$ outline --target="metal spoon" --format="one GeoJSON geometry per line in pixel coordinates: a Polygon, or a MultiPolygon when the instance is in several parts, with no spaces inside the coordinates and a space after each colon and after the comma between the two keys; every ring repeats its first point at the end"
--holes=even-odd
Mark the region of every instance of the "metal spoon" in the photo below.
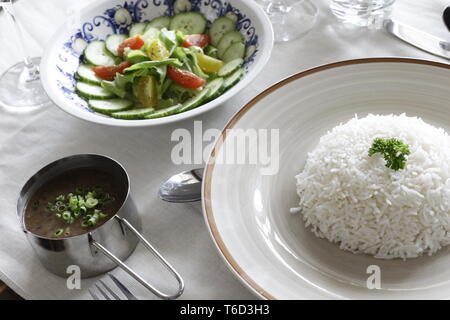
{"type": "Polygon", "coordinates": [[[158,194],[161,199],[165,201],[178,203],[198,201],[201,200],[201,187],[204,169],[200,168],[179,173],[171,177],[165,182],[161,184],[159,190],[158,194]]]}

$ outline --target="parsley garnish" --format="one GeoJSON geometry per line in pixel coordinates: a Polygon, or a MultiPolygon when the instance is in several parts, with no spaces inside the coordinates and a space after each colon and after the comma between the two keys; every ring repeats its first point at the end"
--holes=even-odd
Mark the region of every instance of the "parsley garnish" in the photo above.
{"type": "Polygon", "coordinates": [[[406,155],[410,154],[409,146],[401,141],[394,138],[390,139],[376,138],[373,142],[372,146],[369,150],[368,155],[371,156],[376,153],[381,153],[386,161],[386,167],[390,168],[394,170],[404,169],[406,162],[406,155]]]}

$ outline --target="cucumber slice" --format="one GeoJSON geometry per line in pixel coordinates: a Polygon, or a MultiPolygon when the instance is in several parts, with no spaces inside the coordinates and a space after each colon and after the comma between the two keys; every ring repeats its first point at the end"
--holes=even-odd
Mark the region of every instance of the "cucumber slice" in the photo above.
{"type": "Polygon", "coordinates": [[[217,74],[217,75],[221,77],[225,77],[231,74],[232,73],[243,64],[244,60],[241,58],[237,58],[228,62],[222,67],[217,74]]]}
{"type": "Polygon", "coordinates": [[[126,120],[135,119],[143,119],[148,115],[156,111],[155,110],[154,108],[140,108],[138,109],[134,109],[118,112],[111,113],[111,116],[118,119],[128,119],[126,120]]]}
{"type": "Polygon", "coordinates": [[[133,102],[129,100],[123,99],[110,99],[102,100],[94,99],[90,99],[88,102],[89,107],[94,110],[101,113],[108,114],[115,112],[123,111],[129,109],[133,106],[133,102]]]}
{"type": "Polygon", "coordinates": [[[181,31],[185,34],[203,34],[206,28],[207,22],[206,18],[202,14],[195,12],[182,12],[184,13],[179,13],[174,16],[171,21],[169,26],[171,30],[177,30],[181,31]]]}
{"type": "Polygon", "coordinates": [[[91,66],[84,64],[80,64],[76,72],[76,77],[84,82],[93,84],[100,85],[101,81],[101,79],[97,77],[93,70],[92,71],[92,66],[91,66]]]}
{"type": "Polygon", "coordinates": [[[234,31],[236,28],[236,22],[226,17],[221,17],[217,19],[216,19],[212,24],[209,31],[209,35],[211,36],[211,41],[212,45],[217,46],[223,36],[224,35],[229,32],[234,31]]]}
{"type": "Polygon", "coordinates": [[[107,50],[115,56],[118,56],[118,51],[117,51],[120,44],[122,44],[126,39],[128,37],[122,34],[113,34],[109,36],[108,36],[105,42],[107,50]]]}
{"type": "Polygon", "coordinates": [[[245,39],[241,32],[237,31],[232,31],[223,35],[223,36],[219,42],[217,47],[218,51],[218,57],[222,57],[225,52],[233,43],[240,42],[244,43],[245,39]]]}
{"type": "Polygon", "coordinates": [[[223,86],[223,90],[225,91],[229,89],[237,83],[243,77],[244,73],[243,69],[241,68],[240,68],[237,70],[229,76],[225,78],[223,86]]]}
{"type": "Polygon", "coordinates": [[[148,28],[152,27],[157,29],[161,29],[165,28],[168,29],[171,21],[170,17],[164,16],[153,19],[148,25],[147,28],[148,28]]]}
{"type": "Polygon", "coordinates": [[[146,116],[144,117],[147,119],[152,119],[156,118],[165,117],[176,113],[177,109],[178,109],[182,106],[181,104],[177,104],[163,109],[157,110],[157,111],[146,116]]]}
{"type": "Polygon", "coordinates": [[[104,99],[113,98],[115,95],[99,86],[79,81],[76,85],[76,91],[82,96],[89,99],[104,99]]]}
{"type": "Polygon", "coordinates": [[[222,60],[226,63],[236,59],[239,58],[243,59],[245,55],[245,48],[246,48],[244,44],[240,42],[235,42],[237,43],[234,43],[227,49],[223,55],[222,60]]]}
{"type": "Polygon", "coordinates": [[[202,104],[207,98],[209,94],[209,89],[205,87],[200,93],[186,101],[180,108],[176,110],[176,113],[181,113],[195,108],[202,104]]]}
{"type": "Polygon", "coordinates": [[[112,54],[107,51],[106,46],[104,41],[92,41],[86,48],[84,54],[87,62],[96,66],[110,66],[115,65],[115,59],[112,54]]]}
{"type": "Polygon", "coordinates": [[[217,78],[208,83],[205,87],[205,89],[209,89],[209,91],[208,95],[206,99],[208,101],[212,100],[219,96],[221,94],[224,82],[224,79],[220,77],[218,78],[217,78]]]}
{"type": "Polygon", "coordinates": [[[130,37],[133,37],[137,35],[141,35],[144,33],[148,23],[144,22],[140,22],[142,23],[136,23],[131,26],[129,33],[130,37]]]}

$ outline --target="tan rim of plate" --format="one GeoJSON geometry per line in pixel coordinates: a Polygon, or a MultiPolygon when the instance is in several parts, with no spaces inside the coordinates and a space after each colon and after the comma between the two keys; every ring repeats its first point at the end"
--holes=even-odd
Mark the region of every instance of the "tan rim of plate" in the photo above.
{"type": "Polygon", "coordinates": [[[275,297],[261,287],[251,278],[247,274],[238,264],[228,250],[220,235],[215,221],[211,203],[211,183],[215,160],[226,137],[226,131],[233,128],[243,115],[260,101],[273,92],[287,84],[300,78],[322,71],[344,66],[371,63],[408,63],[438,67],[446,69],[450,69],[450,65],[433,61],[405,58],[366,58],[364,59],[358,59],[342,61],[321,66],[297,73],[284,79],[268,88],[256,96],[236,113],[227,124],[223,130],[220,137],[217,141],[212,150],[205,170],[203,190],[202,198],[205,217],[213,239],[225,260],[238,276],[252,289],[265,299],[275,300],[275,297]]]}

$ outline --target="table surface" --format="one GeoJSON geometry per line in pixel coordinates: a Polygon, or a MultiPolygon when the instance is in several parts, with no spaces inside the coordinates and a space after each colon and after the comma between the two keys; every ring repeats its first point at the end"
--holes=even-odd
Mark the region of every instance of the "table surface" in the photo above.
{"type": "MultiPolygon", "coordinates": [[[[162,127],[124,130],[91,124],[74,118],[62,112],[54,105],[30,113],[16,113],[6,110],[0,110],[0,234],[0,279],[25,299],[90,299],[86,289],[98,278],[83,280],[81,290],[67,290],[65,280],[47,272],[38,262],[19,227],[15,212],[15,204],[19,190],[28,177],[47,163],[64,156],[79,153],[99,153],[108,155],[123,163],[130,174],[134,196],[143,219],[144,234],[179,271],[185,279],[186,289],[181,299],[254,299],[253,295],[233,276],[217,253],[203,220],[200,203],[172,204],[161,202],[156,196],[158,185],[170,175],[193,167],[185,165],[176,165],[171,162],[171,151],[176,142],[171,141],[171,133],[178,128],[186,128],[193,132],[193,120],[202,120],[203,131],[209,128],[222,128],[230,117],[255,95],[282,78],[318,65],[355,58],[395,56],[445,61],[416,49],[392,37],[382,30],[372,30],[345,26],[336,20],[328,10],[328,0],[316,0],[320,13],[314,28],[305,37],[288,43],[276,44],[269,63],[253,83],[224,105],[197,118],[162,127]]],[[[91,1],[49,0],[22,0],[16,3],[17,18],[25,31],[27,48],[31,56],[39,56],[53,33],[64,20],[67,9],[70,5],[91,1]]],[[[443,10],[448,4],[446,0],[397,0],[393,14],[398,19],[441,37],[447,37],[448,32],[443,25],[440,16],[443,10]]],[[[157,263],[147,256],[144,249],[139,247],[127,262],[147,278],[163,288],[173,289],[174,285],[162,273],[157,263]]],[[[20,59],[12,32],[5,32],[9,27],[2,12],[0,18],[0,42],[3,48],[0,52],[0,73],[20,59]]],[[[157,299],[118,269],[113,271],[140,299],[157,299]]],[[[2,299],[2,285],[0,281],[0,299],[2,299]]]]}
{"type": "Polygon", "coordinates": [[[0,282],[0,300],[19,300],[22,298],[18,295],[4,283],[1,280],[0,282]]]}

